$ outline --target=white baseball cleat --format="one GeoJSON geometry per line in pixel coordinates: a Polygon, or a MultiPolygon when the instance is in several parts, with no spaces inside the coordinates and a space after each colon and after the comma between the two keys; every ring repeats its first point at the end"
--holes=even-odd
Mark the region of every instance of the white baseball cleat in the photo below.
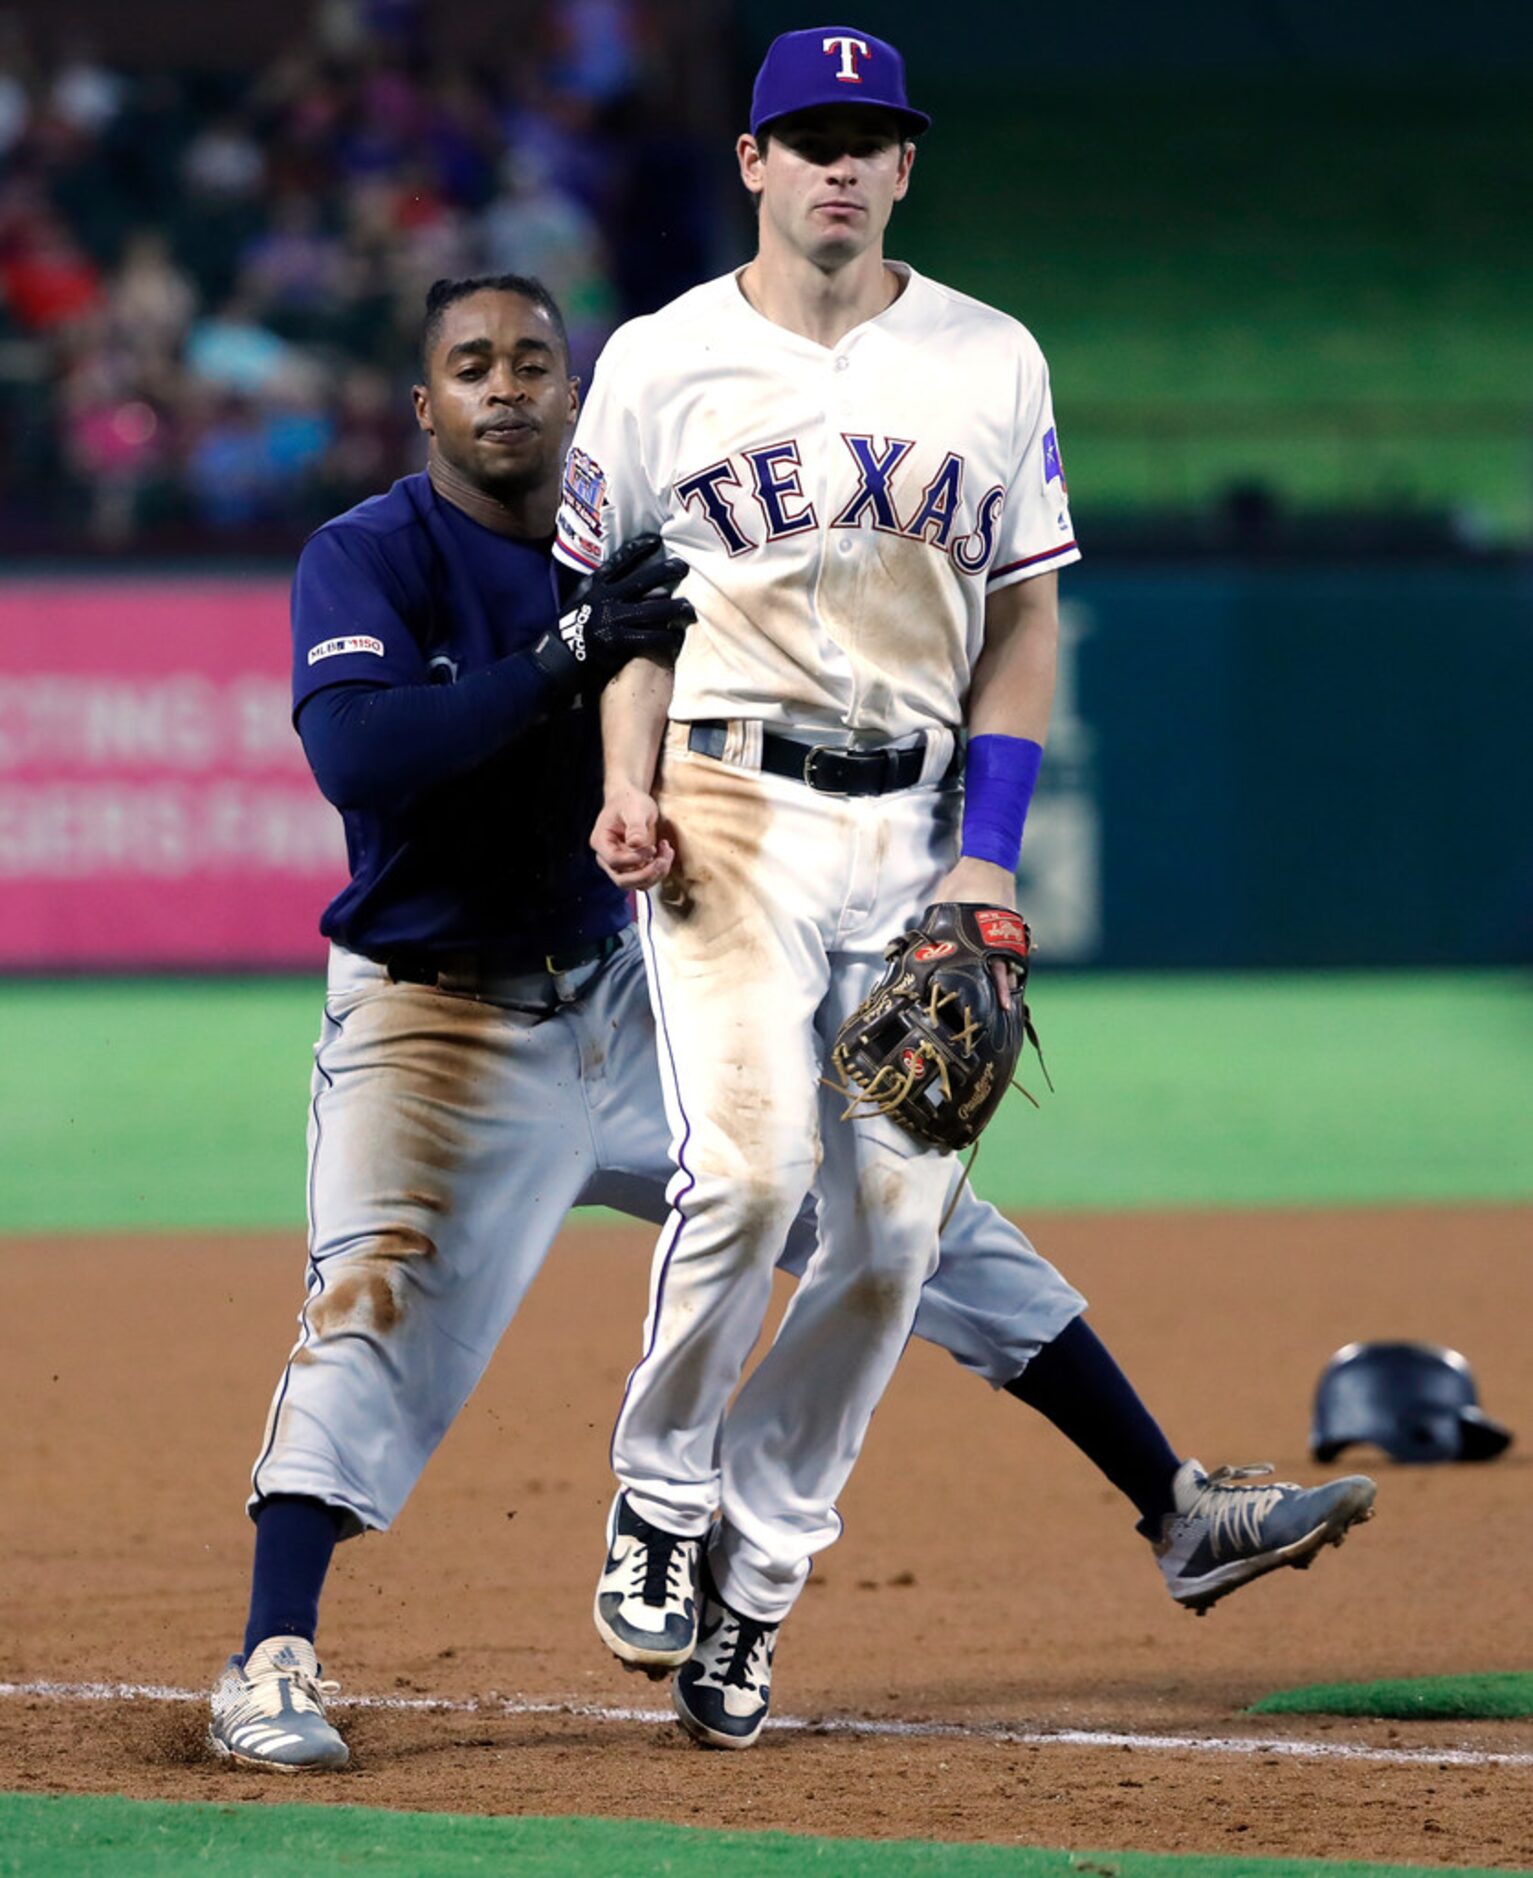
{"type": "Polygon", "coordinates": [[[690,1658],[697,1639],[698,1617],[697,1575],[702,1541],[661,1530],[639,1516],[629,1505],[626,1494],[617,1495],[609,1518],[606,1560],[598,1583],[593,1612],[597,1633],[625,1666],[661,1680],[690,1658]]]}
{"type": "Polygon", "coordinates": [[[1370,1478],[1354,1474],[1308,1490],[1293,1483],[1246,1484],[1273,1471],[1269,1464],[1219,1468],[1209,1475],[1196,1460],[1187,1460],[1173,1479],[1174,1510],[1163,1518],[1159,1536],[1151,1541],[1172,1599],[1201,1616],[1221,1598],[1255,1578],[1285,1566],[1307,1569],[1323,1545],[1340,1545],[1350,1527],[1372,1518],[1376,1487],[1370,1478]]]}
{"type": "Polygon", "coordinates": [[[300,1636],[274,1636],[263,1641],[246,1659],[232,1656],[213,1690],[209,1741],[217,1755],[244,1765],[288,1773],[342,1768],[350,1761],[347,1745],[325,1716],[322,1698],[337,1692],[339,1684],[322,1680],[313,1644],[300,1636]]]}
{"type": "Polygon", "coordinates": [[[767,1720],[770,1702],[772,1664],[780,1627],[748,1618],[724,1603],[705,1573],[703,1614],[695,1652],[672,1683],[672,1704],[684,1730],[702,1745],[728,1749],[744,1749],[754,1744],[767,1720]]]}

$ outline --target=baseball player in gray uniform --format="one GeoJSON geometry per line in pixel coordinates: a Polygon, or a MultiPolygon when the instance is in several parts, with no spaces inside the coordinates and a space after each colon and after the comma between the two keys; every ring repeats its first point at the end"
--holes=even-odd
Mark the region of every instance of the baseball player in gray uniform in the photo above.
{"type": "MultiPolygon", "coordinates": [[[[748,1747],[765,1723],[777,1633],[819,1552],[839,1533],[835,1502],[918,1312],[952,1185],[953,1159],[826,1087],[826,1046],[870,990],[888,944],[933,902],[977,903],[980,920],[1015,926],[1015,867],[1055,687],[1058,571],[1078,558],[1045,363],[1035,339],[1012,318],[884,258],[883,234],[929,120],[908,103],[900,54],[867,32],[833,25],[778,37],[760,68],[738,165],[759,212],[755,259],[613,335],[578,427],[556,554],[588,570],[634,530],[656,530],[690,570],[678,590],[697,611],[673,669],[640,656],[612,681],[603,703],[608,795],[592,839],[614,882],[645,893],[641,917],[677,1171],[655,1260],[643,1355],[629,1380],[613,1442],[616,1496],[594,1611],[599,1634],[622,1660],[673,1678],[680,1723],[709,1746],[748,1747]],[[740,1387],[785,1234],[812,1188],[821,1242],[770,1350],[740,1387]]],[[[1157,1483],[1141,1510],[1186,1603],[1251,1576],[1246,1555],[1307,1554],[1369,1509],[1373,1486],[1359,1479],[1313,1495],[1177,1465],[1084,1325],[1048,1340],[1034,1386],[1070,1375],[1063,1417],[1107,1410],[1157,1483]]],[[[1034,1318],[1029,1278],[1053,1310],[1056,1278],[1015,1266],[1022,1320],[1034,1318]]]]}
{"type": "MultiPolygon", "coordinates": [[[[328,1717],[315,1643],[321,1594],[337,1540],[389,1527],[475,1384],[573,1204],[599,1202],[659,1224],[672,1169],[649,997],[626,897],[599,872],[586,841],[602,792],[594,688],[634,653],[669,649],[691,610],[665,596],[682,571],[644,542],[624,545],[592,579],[560,597],[549,557],[560,476],[578,404],[559,309],[537,281],[504,276],[437,283],[428,300],[417,408],[429,466],[319,530],[301,554],[293,595],[295,722],[318,783],[346,820],[352,878],[321,921],[333,944],[309,1109],[309,1248],[299,1338],[280,1376],[252,1477],[255,1556],[244,1640],[213,1689],[210,1737],[218,1754],[271,1771],[344,1766],[348,1748],[328,1717]]],[[[962,1191],[943,1237],[943,1260],[923,1296],[916,1331],[1055,1420],[1133,1500],[1178,1602],[1210,1593],[1210,1568],[1186,1569],[1168,1534],[1216,1531],[1217,1514],[1176,1515],[1172,1482],[1180,1463],[1080,1317],[1082,1298],[990,1207],[962,1191]]],[[[799,1272],[813,1252],[812,1215],[799,1214],[782,1262],[799,1272]]],[[[1269,1568],[1261,1544],[1241,1542],[1247,1575],[1269,1568]]]]}

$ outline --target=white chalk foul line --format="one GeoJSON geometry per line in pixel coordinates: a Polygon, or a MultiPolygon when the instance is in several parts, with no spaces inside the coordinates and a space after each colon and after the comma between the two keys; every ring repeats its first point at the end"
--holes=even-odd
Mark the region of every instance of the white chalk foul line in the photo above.
{"type": "MultiPolygon", "coordinates": [[[[773,1730],[819,1736],[951,1740],[1004,1745],[1169,1751],[1446,1767],[1533,1767],[1533,1753],[1450,1748],[1386,1748],[1348,1742],[1324,1742],[1265,1737],[1208,1737],[1095,1730],[1017,1730],[998,1725],[863,1718],[808,1719],[782,1716],[767,1723],[773,1730]]],[[[672,1711],[503,1697],[455,1699],[424,1696],[359,1696],[333,1698],[332,1707],[362,1710],[502,1715],[508,1717],[554,1716],[605,1722],[667,1724],[675,1720],[672,1711]]],[[[0,1682],[0,1698],[31,1698],[70,1702],[144,1701],[167,1703],[203,1703],[208,1692],[148,1684],[35,1682],[0,1682]]]]}

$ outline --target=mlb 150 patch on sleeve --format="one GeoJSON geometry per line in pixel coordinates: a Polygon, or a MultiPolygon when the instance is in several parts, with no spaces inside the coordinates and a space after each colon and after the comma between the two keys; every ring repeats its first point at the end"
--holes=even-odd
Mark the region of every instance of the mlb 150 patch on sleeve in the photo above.
{"type": "Polygon", "coordinates": [[[331,639],[315,644],[306,655],[309,667],[325,659],[345,654],[368,653],[383,658],[385,649],[381,640],[373,636],[361,635],[350,635],[331,639]]]}
{"type": "Polygon", "coordinates": [[[606,477],[601,465],[585,451],[573,447],[567,456],[563,482],[563,499],[589,529],[600,532],[601,514],[605,499],[606,477]]]}

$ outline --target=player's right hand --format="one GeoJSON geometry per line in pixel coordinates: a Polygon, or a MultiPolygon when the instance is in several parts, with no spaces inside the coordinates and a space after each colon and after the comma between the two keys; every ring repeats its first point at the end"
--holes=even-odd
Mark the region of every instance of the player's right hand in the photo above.
{"type": "Polygon", "coordinates": [[[606,797],[589,841],[603,871],[625,892],[646,891],[668,875],[675,858],[673,846],[660,831],[658,809],[653,797],[636,788],[627,787],[606,797]]]}
{"type": "Polygon", "coordinates": [[[631,537],[576,587],[556,630],[545,635],[532,650],[532,659],[563,689],[572,690],[589,681],[603,683],[632,658],[642,656],[668,663],[676,657],[685,628],[696,618],[690,602],[674,597],[674,589],[687,573],[686,563],[665,553],[658,534],[631,537]]]}

